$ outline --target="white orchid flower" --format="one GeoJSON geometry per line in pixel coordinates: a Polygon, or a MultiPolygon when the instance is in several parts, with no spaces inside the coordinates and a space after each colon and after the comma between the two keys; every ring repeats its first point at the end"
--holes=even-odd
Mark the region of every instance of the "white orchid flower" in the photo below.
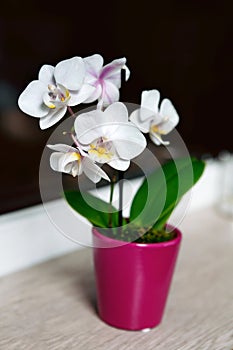
{"type": "Polygon", "coordinates": [[[55,151],[51,154],[50,159],[50,165],[53,170],[64,173],[71,174],[75,177],[84,173],[89,179],[95,183],[99,182],[102,178],[111,181],[107,175],[100,167],[96,165],[90,157],[84,152],[81,149],[72,147],[65,144],[57,144],[55,145],[46,145],[51,149],[55,151]]]}
{"type": "Polygon", "coordinates": [[[54,67],[50,65],[44,65],[40,68],[38,79],[31,82],[21,94],[18,101],[19,106],[21,110],[30,116],[40,118],[40,129],[46,129],[57,123],[65,114],[67,110],[67,106],[72,106],[80,104],[93,93],[94,89],[91,85],[84,84],[85,72],[85,65],[81,57],[74,57],[73,58],[61,61],[54,67]]]}
{"type": "Polygon", "coordinates": [[[128,121],[128,111],[125,105],[120,102],[115,102],[102,111],[98,109],[85,113],[79,115],[75,121],[74,126],[78,142],[85,146],[91,158],[95,161],[101,163],[106,163],[115,169],[124,171],[130,166],[130,160],[139,155],[146,148],[146,140],[144,136],[137,127],[128,121]]]}
{"type": "Polygon", "coordinates": [[[163,99],[161,103],[160,108],[158,108],[160,96],[159,90],[150,90],[148,91],[143,91],[141,99],[141,108],[136,110],[131,114],[130,119],[143,133],[149,133],[151,140],[157,145],[164,144],[162,145],[167,145],[170,143],[167,141],[163,141],[162,135],[166,135],[173,130],[179,121],[179,117],[173,105],[169,99],[163,99]]]}
{"type": "Polygon", "coordinates": [[[94,55],[84,58],[84,62],[86,67],[86,73],[85,82],[91,85],[96,88],[93,93],[84,103],[89,103],[99,99],[98,108],[101,108],[113,103],[119,101],[119,89],[121,86],[121,70],[125,68],[125,79],[128,80],[130,73],[129,69],[126,66],[126,58],[115,59],[110,63],[104,66],[103,65],[103,57],[98,54],[94,54],[94,55]]]}

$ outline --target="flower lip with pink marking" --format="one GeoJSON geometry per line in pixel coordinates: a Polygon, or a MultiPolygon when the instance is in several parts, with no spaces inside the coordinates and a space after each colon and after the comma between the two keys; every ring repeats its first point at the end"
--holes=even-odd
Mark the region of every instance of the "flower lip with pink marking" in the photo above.
{"type": "Polygon", "coordinates": [[[89,103],[98,100],[98,108],[106,107],[108,105],[115,102],[119,101],[119,90],[121,86],[121,70],[125,68],[125,78],[127,81],[131,73],[126,65],[126,58],[121,58],[113,60],[112,62],[104,66],[103,65],[103,57],[98,54],[94,54],[94,55],[84,58],[84,62],[86,66],[87,73],[85,78],[85,82],[95,87],[93,94],[83,103],[89,103]]]}

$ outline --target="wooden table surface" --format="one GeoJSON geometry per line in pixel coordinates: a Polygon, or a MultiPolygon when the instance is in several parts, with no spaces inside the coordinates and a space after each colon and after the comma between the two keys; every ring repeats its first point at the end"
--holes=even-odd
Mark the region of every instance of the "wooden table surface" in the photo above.
{"type": "Polygon", "coordinates": [[[7,350],[61,350],[65,349],[102,350],[154,350],[201,349],[220,350],[233,350],[233,223],[220,216],[214,208],[199,211],[187,215],[180,227],[183,232],[183,240],[179,257],[162,324],[148,333],[118,330],[107,325],[98,318],[95,307],[95,294],[91,248],[83,249],[24,270],[1,278],[0,283],[0,350],[7,350]]]}

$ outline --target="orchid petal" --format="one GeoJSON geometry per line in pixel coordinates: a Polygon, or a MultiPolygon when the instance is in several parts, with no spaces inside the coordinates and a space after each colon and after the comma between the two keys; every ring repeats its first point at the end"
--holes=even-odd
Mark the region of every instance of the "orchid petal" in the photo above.
{"type": "Polygon", "coordinates": [[[72,176],[75,177],[78,175],[79,171],[79,167],[77,163],[73,165],[71,171],[72,176]]]}
{"type": "Polygon", "coordinates": [[[158,107],[160,96],[160,94],[158,90],[151,90],[147,91],[143,91],[141,97],[141,110],[140,117],[142,121],[145,121],[147,119],[151,118],[158,113],[158,107]]]}
{"type": "Polygon", "coordinates": [[[135,140],[132,142],[128,140],[117,140],[115,141],[114,142],[114,146],[121,159],[125,160],[129,160],[134,158],[140,154],[142,153],[146,146],[146,141],[140,144],[138,141],[136,144],[135,140]]]}
{"type": "Polygon", "coordinates": [[[50,159],[50,165],[53,170],[70,174],[72,174],[74,177],[81,174],[82,172],[82,165],[81,158],[78,153],[76,149],[67,145],[63,144],[58,144],[56,145],[48,145],[49,149],[60,150],[59,152],[55,152],[51,154],[50,159]],[[66,152],[62,152],[63,149],[66,152]]]}
{"type": "Polygon", "coordinates": [[[60,171],[60,164],[59,166],[60,162],[61,154],[59,152],[55,152],[51,154],[50,159],[50,165],[52,169],[56,171],[60,171]]]}
{"type": "Polygon", "coordinates": [[[39,80],[45,84],[47,85],[50,84],[55,85],[54,72],[54,67],[50,65],[43,65],[40,70],[39,73],[39,80]]]}
{"type": "MultiPolygon", "coordinates": [[[[97,105],[97,109],[102,110],[104,109],[104,100],[100,98],[98,104],[97,105]]],[[[102,92],[102,86],[101,88],[101,94],[102,92]]]]}
{"type": "Polygon", "coordinates": [[[74,125],[75,132],[80,143],[85,144],[89,144],[94,140],[101,136],[103,136],[102,133],[102,129],[100,126],[101,124],[106,122],[106,119],[103,112],[99,110],[95,110],[89,112],[80,114],[75,120],[74,125]]]}
{"type": "Polygon", "coordinates": [[[154,143],[159,146],[159,145],[163,144],[162,145],[166,146],[170,144],[170,142],[168,141],[163,141],[160,135],[159,134],[150,132],[149,135],[151,139],[153,142],[154,143]]]}
{"type": "Polygon", "coordinates": [[[85,65],[81,57],[73,57],[73,58],[65,60],[62,61],[57,64],[54,71],[54,75],[57,83],[64,85],[67,89],[72,90],[77,90],[81,88],[85,75],[85,65]]]}
{"type": "MultiPolygon", "coordinates": [[[[102,68],[103,64],[103,58],[102,56],[98,54],[94,54],[94,55],[84,58],[83,60],[85,64],[86,70],[88,77],[88,78],[95,77],[97,79],[102,68]],[[91,76],[89,77],[89,73],[91,76]]],[[[88,80],[88,82],[90,82],[89,79],[88,80]]]]}
{"type": "Polygon", "coordinates": [[[102,93],[101,100],[103,100],[103,105],[105,106],[113,103],[119,100],[119,91],[117,87],[111,82],[106,80],[104,80],[102,86],[102,93]]]}
{"type": "Polygon", "coordinates": [[[60,152],[66,153],[67,152],[77,152],[77,149],[71,146],[64,144],[56,144],[54,145],[47,145],[47,147],[55,151],[60,152]]]}
{"type": "Polygon", "coordinates": [[[89,158],[87,157],[86,156],[83,160],[83,170],[86,175],[92,182],[96,183],[98,182],[103,178],[108,181],[110,181],[110,180],[106,173],[89,158]]]}
{"type": "Polygon", "coordinates": [[[128,80],[130,76],[130,70],[129,69],[126,65],[121,68],[125,70],[125,81],[127,81],[128,80]]]}
{"type": "Polygon", "coordinates": [[[151,124],[156,125],[159,127],[160,124],[161,126],[164,122],[164,119],[162,115],[159,113],[158,113],[154,115],[152,120],[151,118],[150,120],[151,124]]]}
{"type": "Polygon", "coordinates": [[[95,87],[92,86],[88,84],[83,84],[80,90],[78,91],[69,91],[70,93],[70,99],[67,104],[70,106],[74,106],[85,102],[95,91],[96,90],[95,87]]]}
{"type": "Polygon", "coordinates": [[[52,126],[58,122],[60,120],[61,120],[64,115],[65,115],[67,108],[65,105],[64,107],[63,107],[59,109],[54,109],[50,111],[49,112],[47,115],[40,119],[39,123],[42,130],[46,129],[52,126]]]}
{"type": "Polygon", "coordinates": [[[53,170],[66,173],[70,173],[72,167],[72,163],[67,159],[66,154],[64,154],[59,152],[55,152],[51,154],[50,159],[50,165],[53,170]]]}
{"type": "Polygon", "coordinates": [[[160,114],[162,118],[164,121],[159,129],[161,129],[161,132],[165,134],[169,133],[171,130],[175,128],[179,121],[179,117],[172,103],[169,99],[164,99],[161,103],[160,110],[160,114]]]}
{"type": "Polygon", "coordinates": [[[129,160],[115,159],[108,162],[108,165],[117,170],[125,171],[129,168],[130,164],[130,161],[129,160]]]}
{"type": "Polygon", "coordinates": [[[158,90],[145,90],[147,91],[143,91],[141,97],[141,106],[146,108],[156,113],[158,112],[158,107],[160,96],[160,94],[158,90]]]}
{"type": "Polygon", "coordinates": [[[72,176],[75,177],[78,175],[82,175],[81,174],[83,170],[82,169],[82,163],[79,164],[77,161],[74,163],[73,163],[71,171],[72,176]]]}
{"type": "Polygon", "coordinates": [[[123,122],[127,123],[128,121],[128,111],[126,105],[121,102],[116,102],[108,106],[104,112],[104,113],[106,120],[106,121],[113,122],[123,122]]]}
{"type": "Polygon", "coordinates": [[[48,107],[46,107],[43,103],[43,96],[46,89],[46,85],[38,80],[35,80],[30,83],[29,84],[19,97],[18,102],[19,108],[25,113],[33,117],[42,118],[40,117],[45,117],[48,112],[48,107]]]}
{"type": "Polygon", "coordinates": [[[86,99],[82,102],[85,103],[91,103],[95,101],[100,97],[102,92],[102,88],[100,84],[99,84],[95,87],[93,87],[94,89],[93,93],[86,99]]]}
{"type": "Polygon", "coordinates": [[[120,127],[121,123],[114,121],[109,120],[110,115],[109,113],[105,114],[105,112],[99,110],[95,110],[79,115],[76,119],[74,125],[75,131],[78,139],[80,143],[85,145],[91,143],[95,140],[101,137],[106,138],[110,140],[114,138],[115,140],[115,135],[121,135],[120,127]]]}
{"type": "Polygon", "coordinates": [[[138,110],[133,111],[130,116],[130,121],[135,125],[144,133],[148,133],[150,129],[151,120],[150,119],[146,119],[146,120],[142,122],[140,117],[141,109],[136,109],[138,110]]]}
{"type": "Polygon", "coordinates": [[[74,164],[78,163],[77,162],[77,152],[68,152],[64,154],[64,167],[66,170],[67,166],[69,166],[71,164],[73,168],[74,164]]]}
{"type": "MultiPolygon", "coordinates": [[[[116,59],[114,60],[110,63],[104,66],[100,75],[100,79],[106,80],[107,79],[108,80],[118,88],[120,88],[121,84],[121,71],[125,66],[126,62],[126,58],[119,58],[121,59],[116,59]]],[[[129,70],[127,70],[126,73],[127,73],[126,80],[129,78],[129,70]]]]}
{"type": "Polygon", "coordinates": [[[115,134],[111,136],[111,139],[117,152],[122,159],[131,159],[137,156],[141,153],[142,153],[145,148],[147,144],[146,140],[143,134],[132,124],[124,124],[126,125],[121,125],[120,127],[115,134]]]}

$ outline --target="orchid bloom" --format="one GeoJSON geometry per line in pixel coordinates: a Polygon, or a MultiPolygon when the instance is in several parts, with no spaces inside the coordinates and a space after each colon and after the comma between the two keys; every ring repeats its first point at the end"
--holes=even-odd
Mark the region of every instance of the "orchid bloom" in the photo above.
{"type": "Polygon", "coordinates": [[[86,71],[84,61],[79,57],[73,57],[73,58],[61,61],[54,67],[50,65],[44,65],[40,68],[38,79],[31,82],[21,94],[18,101],[19,106],[22,111],[31,116],[40,118],[40,129],[46,129],[57,123],[65,114],[67,110],[67,106],[73,106],[81,103],[93,93],[94,89],[91,85],[85,84],[84,81],[86,71]]]}
{"type": "Polygon", "coordinates": [[[128,111],[125,105],[120,102],[115,102],[109,106],[103,111],[98,109],[85,113],[79,115],[76,119],[74,125],[77,141],[85,147],[90,157],[95,161],[101,163],[106,163],[115,169],[125,171],[130,166],[130,160],[140,154],[146,148],[146,140],[144,136],[137,127],[128,121],[128,111]]]}
{"type": "Polygon", "coordinates": [[[167,145],[170,143],[167,141],[163,141],[162,135],[166,135],[175,128],[179,121],[179,117],[173,105],[169,99],[163,99],[159,109],[158,107],[160,96],[159,90],[151,90],[149,91],[143,91],[141,99],[141,108],[136,110],[131,114],[130,119],[143,133],[149,133],[151,140],[157,145],[164,144],[162,145],[167,145]]]}
{"type": "Polygon", "coordinates": [[[84,173],[89,179],[95,183],[99,182],[102,178],[110,181],[110,180],[106,173],[90,159],[90,158],[82,149],[69,146],[65,144],[58,144],[54,145],[46,145],[51,149],[55,151],[51,154],[50,159],[50,165],[53,170],[64,173],[71,174],[75,177],[84,173]]]}
{"type": "Polygon", "coordinates": [[[101,108],[113,103],[119,101],[119,89],[121,86],[121,70],[125,69],[126,72],[125,77],[127,81],[130,74],[129,70],[126,66],[126,58],[115,59],[110,63],[104,66],[103,65],[103,57],[98,54],[94,54],[94,55],[84,58],[84,62],[86,67],[86,72],[85,83],[92,85],[95,89],[91,96],[84,101],[84,103],[89,103],[98,100],[98,108],[101,108]]]}

